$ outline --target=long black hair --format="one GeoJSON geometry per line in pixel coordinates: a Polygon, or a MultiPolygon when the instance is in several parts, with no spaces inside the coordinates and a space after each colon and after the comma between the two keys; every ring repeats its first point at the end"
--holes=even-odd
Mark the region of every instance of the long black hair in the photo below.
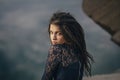
{"type": "Polygon", "coordinates": [[[84,36],[84,32],[81,26],[71,14],[66,12],[57,12],[55,13],[54,13],[50,20],[48,31],[49,33],[50,31],[50,25],[53,24],[57,25],[59,26],[64,38],[65,38],[65,40],[73,46],[77,48],[79,52],[79,59],[82,63],[83,64],[83,68],[84,72],[88,75],[91,75],[91,62],[92,62],[94,61],[92,56],[88,53],[86,49],[86,45],[84,36]]]}

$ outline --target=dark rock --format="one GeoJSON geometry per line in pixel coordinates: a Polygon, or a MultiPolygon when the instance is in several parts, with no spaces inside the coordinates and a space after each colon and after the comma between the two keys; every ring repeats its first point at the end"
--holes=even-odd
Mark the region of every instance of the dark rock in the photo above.
{"type": "Polygon", "coordinates": [[[84,12],[98,24],[109,33],[113,36],[112,37],[111,40],[118,44],[120,47],[120,0],[115,1],[117,0],[83,0],[83,8],[84,12]]]}

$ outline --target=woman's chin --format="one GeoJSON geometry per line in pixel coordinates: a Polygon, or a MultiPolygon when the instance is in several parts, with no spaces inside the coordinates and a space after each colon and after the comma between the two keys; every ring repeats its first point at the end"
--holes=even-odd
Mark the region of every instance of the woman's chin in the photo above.
{"type": "Polygon", "coordinates": [[[63,43],[52,43],[52,45],[61,44],[65,44],[63,43]]]}
{"type": "Polygon", "coordinates": [[[52,45],[56,45],[58,43],[52,43],[52,45]]]}

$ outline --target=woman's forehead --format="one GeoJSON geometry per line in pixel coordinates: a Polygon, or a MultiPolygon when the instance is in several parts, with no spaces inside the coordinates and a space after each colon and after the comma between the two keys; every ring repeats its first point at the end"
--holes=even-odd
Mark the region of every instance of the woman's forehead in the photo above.
{"type": "Polygon", "coordinates": [[[50,30],[54,30],[61,31],[59,26],[54,24],[51,24],[50,26],[50,30]]]}

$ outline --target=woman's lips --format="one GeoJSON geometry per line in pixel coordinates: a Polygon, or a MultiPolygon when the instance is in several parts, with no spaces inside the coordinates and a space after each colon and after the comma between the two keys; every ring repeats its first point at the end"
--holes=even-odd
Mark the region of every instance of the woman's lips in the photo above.
{"type": "Polygon", "coordinates": [[[52,44],[57,44],[57,42],[53,41],[52,40],[52,44]]]}

